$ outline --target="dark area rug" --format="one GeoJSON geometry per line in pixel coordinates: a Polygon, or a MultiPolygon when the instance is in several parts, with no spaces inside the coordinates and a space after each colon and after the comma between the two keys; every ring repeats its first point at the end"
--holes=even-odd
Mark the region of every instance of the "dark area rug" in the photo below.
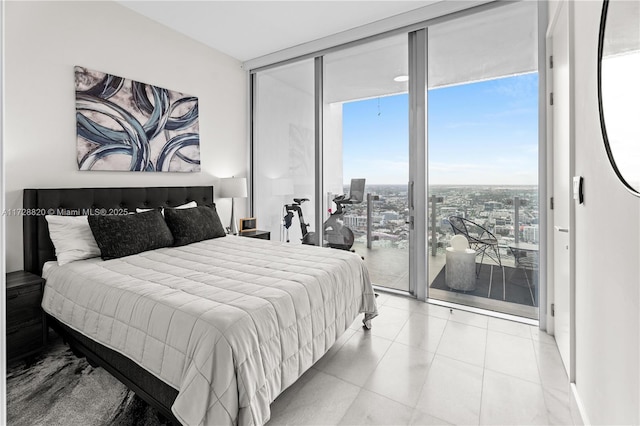
{"type": "MultiPolygon", "coordinates": [[[[532,270],[526,270],[522,268],[514,268],[504,266],[505,290],[506,296],[504,300],[508,302],[531,306],[537,306],[537,274],[532,274],[532,270]],[[532,299],[527,282],[527,276],[531,285],[533,296],[536,298],[535,303],[532,299]]],[[[445,268],[443,268],[429,287],[444,290],[498,300],[503,300],[503,269],[497,266],[493,266],[493,276],[491,276],[491,265],[483,265],[479,275],[476,280],[476,289],[473,291],[462,291],[450,289],[445,282],[445,268]],[[491,294],[488,295],[490,282],[491,284],[491,294]]]]}
{"type": "Polygon", "coordinates": [[[154,410],[116,379],[103,369],[91,367],[84,358],[77,358],[56,334],[51,334],[50,343],[43,353],[35,357],[8,365],[7,376],[7,423],[12,426],[23,425],[64,425],[68,426],[83,425],[133,425],[154,426],[163,424],[154,410]]]}

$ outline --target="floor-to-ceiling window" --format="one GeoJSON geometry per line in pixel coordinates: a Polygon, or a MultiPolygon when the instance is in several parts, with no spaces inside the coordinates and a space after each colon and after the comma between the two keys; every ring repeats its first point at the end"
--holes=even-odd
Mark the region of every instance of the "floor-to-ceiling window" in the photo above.
{"type": "Polygon", "coordinates": [[[518,2],[501,5],[495,4],[425,24],[425,30],[401,32],[318,53],[316,60],[310,59],[253,72],[253,211],[261,226],[284,241],[316,243],[335,248],[351,248],[364,258],[375,284],[425,297],[537,318],[540,281],[539,266],[540,220],[538,208],[538,88],[537,3],[518,2]],[[473,289],[461,290],[446,279],[446,250],[454,233],[463,233],[479,255],[474,258],[473,289]],[[305,238],[304,233],[313,234],[320,225],[325,233],[324,240],[305,238]],[[469,228],[463,232],[453,227],[449,217],[456,217],[469,228]],[[356,202],[335,203],[341,195],[356,202]],[[298,220],[297,211],[304,212],[303,224],[298,220]],[[365,180],[364,190],[353,190],[365,180]],[[311,200],[296,203],[293,198],[311,200]]]}
{"type": "Polygon", "coordinates": [[[324,129],[323,133],[325,209],[327,219],[334,219],[342,193],[350,198],[343,206],[342,226],[350,228],[348,232],[353,234],[353,249],[364,258],[374,285],[409,292],[409,230],[407,224],[408,208],[409,154],[408,46],[408,34],[401,34],[324,55],[324,129]],[[359,179],[365,179],[365,191],[360,199],[356,187],[359,179]],[[332,218],[328,211],[335,213],[332,218]]]}
{"type": "Polygon", "coordinates": [[[538,127],[537,16],[535,3],[522,2],[431,26],[429,32],[428,148],[429,198],[429,297],[528,317],[537,318],[539,278],[538,267],[540,236],[538,198],[538,127]],[[450,239],[457,234],[464,235],[476,253],[475,276],[467,285],[465,278],[452,273],[448,278],[445,266],[450,239]]]}
{"type": "Polygon", "coordinates": [[[254,76],[253,99],[253,145],[252,154],[253,212],[260,228],[271,232],[271,238],[298,244],[302,241],[305,223],[313,224],[315,216],[314,203],[315,176],[314,101],[314,60],[306,60],[260,72],[254,76]],[[304,221],[301,227],[299,212],[304,221]],[[305,201],[294,202],[294,198],[305,201]]]}

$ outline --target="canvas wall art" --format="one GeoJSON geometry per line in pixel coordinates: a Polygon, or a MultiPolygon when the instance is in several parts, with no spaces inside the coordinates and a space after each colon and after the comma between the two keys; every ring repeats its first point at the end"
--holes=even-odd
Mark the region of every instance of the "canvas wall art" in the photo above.
{"type": "Polygon", "coordinates": [[[198,98],[193,96],[82,67],[75,66],[77,138],[77,162],[80,170],[136,171],[156,172],[199,172],[200,168],[198,98]]]}

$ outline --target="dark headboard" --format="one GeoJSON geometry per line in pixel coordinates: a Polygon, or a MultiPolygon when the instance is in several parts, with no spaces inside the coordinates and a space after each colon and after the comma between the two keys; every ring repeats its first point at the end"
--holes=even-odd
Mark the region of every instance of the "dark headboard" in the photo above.
{"type": "Polygon", "coordinates": [[[23,204],[26,210],[23,219],[24,270],[40,275],[45,262],[55,259],[55,249],[50,239],[45,214],[87,214],[90,210],[91,214],[101,209],[111,210],[120,209],[135,212],[135,208],[174,207],[192,201],[197,201],[198,205],[214,203],[214,194],[212,186],[195,186],[193,187],[140,187],[118,188],[72,188],[50,189],[24,189],[23,204]]]}

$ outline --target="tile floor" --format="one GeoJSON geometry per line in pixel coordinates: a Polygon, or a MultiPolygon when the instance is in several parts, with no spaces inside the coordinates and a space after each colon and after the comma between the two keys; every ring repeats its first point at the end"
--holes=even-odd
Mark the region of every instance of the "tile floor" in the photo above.
{"type": "Polygon", "coordinates": [[[372,331],[362,330],[359,317],[320,361],[273,402],[270,425],[353,425],[366,424],[389,425],[429,425],[444,424],[491,425],[572,424],[567,376],[553,338],[535,327],[523,324],[428,304],[398,296],[380,294],[378,301],[380,316],[373,321],[372,331]]]}

